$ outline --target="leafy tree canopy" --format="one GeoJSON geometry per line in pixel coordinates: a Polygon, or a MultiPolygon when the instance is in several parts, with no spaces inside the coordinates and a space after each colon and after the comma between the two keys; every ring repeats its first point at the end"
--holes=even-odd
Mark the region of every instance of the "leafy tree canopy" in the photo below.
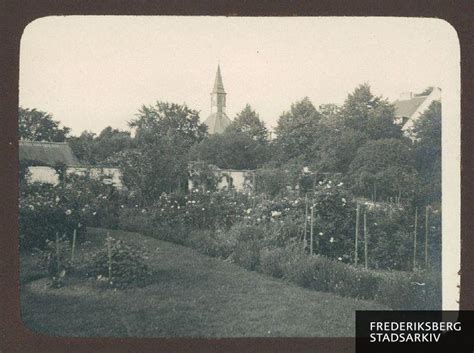
{"type": "Polygon", "coordinates": [[[402,138],[402,132],[400,126],[395,123],[395,109],[387,100],[373,95],[368,84],[362,84],[355,89],[353,93],[349,94],[340,112],[340,120],[341,128],[350,128],[366,134],[371,139],[375,140],[385,138],[402,138]]]}
{"type": "Polygon", "coordinates": [[[416,163],[417,168],[423,179],[424,195],[427,203],[437,203],[441,202],[441,137],[442,119],[441,102],[435,100],[428,108],[414,123],[412,131],[414,140],[416,163]]]}
{"type": "Polygon", "coordinates": [[[267,147],[263,145],[244,132],[235,132],[232,131],[221,134],[212,135],[194,147],[191,153],[192,158],[196,160],[201,160],[225,169],[253,169],[257,168],[263,164],[267,157],[267,147]]]}
{"type": "Polygon", "coordinates": [[[352,181],[354,191],[360,195],[364,196],[368,196],[375,192],[379,197],[396,197],[401,193],[405,196],[416,191],[417,173],[414,167],[414,160],[412,151],[411,142],[407,139],[402,140],[398,139],[381,139],[374,141],[369,141],[365,145],[358,149],[356,155],[349,168],[349,175],[352,181]]]}
{"type": "Polygon", "coordinates": [[[207,134],[207,127],[199,122],[199,115],[197,111],[189,108],[185,105],[163,102],[158,102],[153,106],[142,106],[138,113],[136,118],[129,123],[130,127],[136,130],[133,143],[135,147],[122,154],[120,161],[125,185],[141,195],[143,202],[147,203],[157,199],[162,192],[169,192],[179,190],[184,190],[187,178],[187,170],[189,159],[189,150],[195,144],[200,142],[207,134]]]}
{"type": "Polygon", "coordinates": [[[195,143],[203,139],[207,133],[207,129],[206,125],[199,122],[199,113],[195,110],[188,108],[185,104],[181,105],[173,103],[163,102],[158,102],[153,106],[147,106],[143,105],[139,111],[136,118],[129,122],[130,127],[136,129],[136,139],[145,143],[151,143],[157,139],[166,135],[175,137],[180,140],[180,144],[190,147],[195,143]]]}
{"type": "Polygon", "coordinates": [[[132,147],[132,139],[129,131],[126,131],[115,129],[109,126],[104,129],[97,135],[88,131],[83,131],[79,137],[70,137],[68,140],[71,147],[76,156],[85,164],[96,165],[100,164],[115,165],[119,162],[116,161],[116,154],[132,147]]]}
{"type": "Polygon", "coordinates": [[[230,126],[228,126],[226,130],[229,132],[242,132],[247,134],[257,141],[261,143],[268,143],[268,131],[265,126],[264,122],[260,120],[259,116],[252,108],[248,103],[241,112],[237,114],[235,118],[232,122],[230,126]]]}
{"type": "Polygon", "coordinates": [[[23,140],[56,142],[64,142],[71,129],[67,127],[60,127],[60,122],[53,120],[53,116],[45,112],[34,109],[31,109],[19,107],[19,123],[18,132],[19,138],[23,140]]]}
{"type": "Polygon", "coordinates": [[[305,160],[310,160],[315,158],[313,148],[321,134],[323,128],[320,123],[321,115],[310,101],[308,97],[303,98],[305,99],[292,104],[290,111],[283,113],[280,117],[276,129],[277,138],[276,143],[281,153],[281,158],[285,161],[303,155],[305,160]]]}

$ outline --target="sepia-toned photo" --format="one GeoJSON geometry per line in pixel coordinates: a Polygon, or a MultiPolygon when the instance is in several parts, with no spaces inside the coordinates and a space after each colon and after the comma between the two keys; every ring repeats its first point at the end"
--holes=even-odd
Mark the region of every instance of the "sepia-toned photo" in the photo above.
{"type": "Polygon", "coordinates": [[[19,226],[21,317],[25,326],[39,334],[70,337],[355,337],[355,311],[372,310],[426,310],[457,309],[458,301],[460,190],[460,89],[459,44],[455,30],[445,21],[425,18],[321,17],[66,16],[40,18],[27,25],[21,41],[18,122],[19,150],[19,226]]]}

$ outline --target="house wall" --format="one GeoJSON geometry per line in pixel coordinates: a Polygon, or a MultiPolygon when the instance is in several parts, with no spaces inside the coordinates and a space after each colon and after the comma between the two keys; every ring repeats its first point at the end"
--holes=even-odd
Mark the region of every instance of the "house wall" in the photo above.
{"type": "Polygon", "coordinates": [[[55,185],[59,183],[59,178],[57,173],[55,169],[47,166],[30,166],[28,168],[29,174],[27,179],[29,183],[35,182],[44,183],[55,185]]]}
{"type": "Polygon", "coordinates": [[[230,177],[232,180],[232,184],[235,190],[240,192],[249,190],[252,186],[251,177],[251,172],[247,171],[231,170],[222,170],[221,173],[223,177],[218,185],[218,189],[229,188],[229,183],[228,181],[230,177]]]}
{"type": "MultiPolygon", "coordinates": [[[[97,180],[100,179],[106,184],[112,184],[118,189],[123,189],[123,184],[121,180],[122,171],[118,168],[96,168],[74,167],[68,167],[66,171],[67,176],[73,174],[84,175],[89,170],[91,177],[97,180]]],[[[46,166],[33,166],[28,168],[30,173],[28,178],[28,182],[36,182],[52,184],[54,185],[58,184],[59,180],[56,170],[54,168],[46,166]]]]}
{"type": "MultiPolygon", "coordinates": [[[[220,181],[217,186],[217,189],[220,190],[229,189],[229,179],[231,179],[233,188],[237,191],[243,192],[248,191],[252,189],[252,175],[253,171],[241,170],[226,170],[224,169],[217,172],[222,177],[220,181]]],[[[188,178],[188,187],[189,191],[194,190],[195,186],[191,178],[188,178]]]]}

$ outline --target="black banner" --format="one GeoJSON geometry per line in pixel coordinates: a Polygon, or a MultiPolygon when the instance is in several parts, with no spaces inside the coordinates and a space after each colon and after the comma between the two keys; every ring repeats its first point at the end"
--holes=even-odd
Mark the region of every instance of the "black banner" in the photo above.
{"type": "Polygon", "coordinates": [[[356,353],[387,353],[396,352],[411,353],[438,352],[461,353],[474,353],[474,311],[356,311],[356,353]]]}

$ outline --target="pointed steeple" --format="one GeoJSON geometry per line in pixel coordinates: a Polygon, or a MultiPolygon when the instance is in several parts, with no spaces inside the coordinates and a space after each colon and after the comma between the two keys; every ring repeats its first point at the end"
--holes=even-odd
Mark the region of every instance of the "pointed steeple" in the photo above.
{"type": "Polygon", "coordinates": [[[229,124],[230,126],[231,120],[227,116],[225,112],[226,104],[226,93],[224,89],[222,78],[221,74],[220,65],[218,65],[213,89],[211,93],[211,114],[204,123],[208,126],[208,134],[222,133],[229,124]]]}
{"type": "Polygon", "coordinates": [[[214,85],[213,89],[211,93],[225,93],[220,69],[220,65],[218,65],[218,66],[214,83],[214,85]]]}

